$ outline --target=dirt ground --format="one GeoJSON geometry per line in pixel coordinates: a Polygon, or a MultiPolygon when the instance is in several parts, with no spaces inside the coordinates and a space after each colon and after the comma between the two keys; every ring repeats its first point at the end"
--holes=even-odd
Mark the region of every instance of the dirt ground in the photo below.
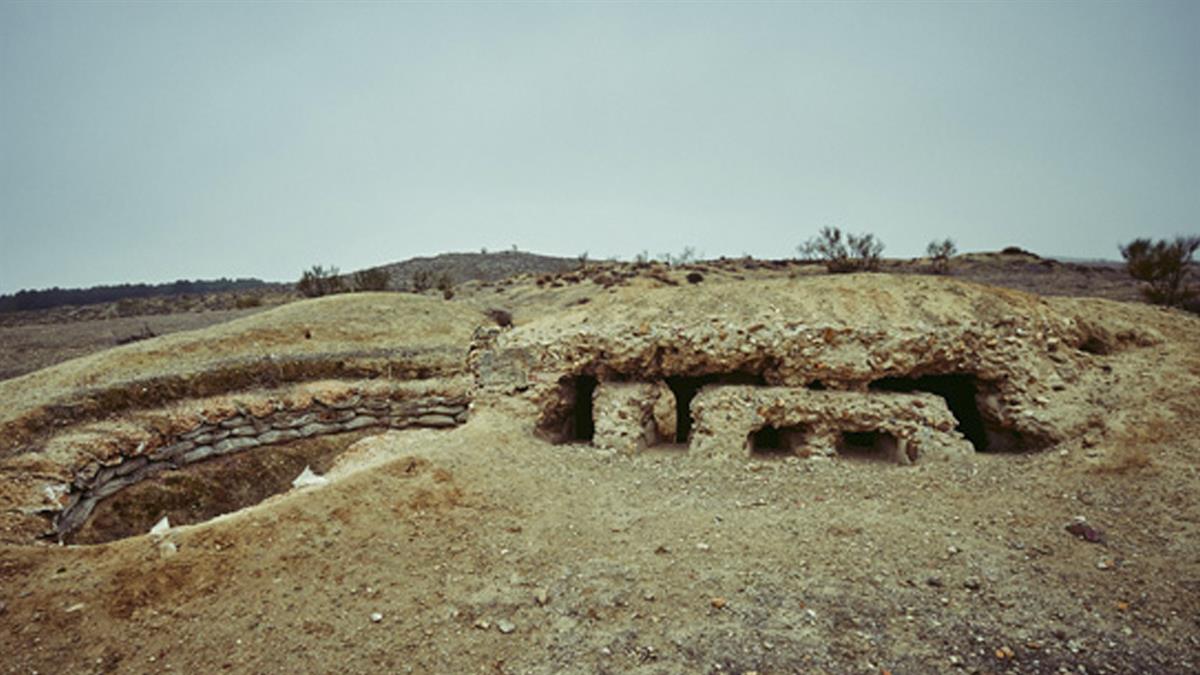
{"type": "Polygon", "coordinates": [[[215,310],[195,313],[185,312],[127,317],[97,318],[65,322],[51,326],[41,323],[31,322],[0,326],[0,380],[12,378],[71,359],[101,351],[147,335],[154,336],[199,329],[258,313],[265,308],[235,310],[215,310]]]}
{"type": "MultiPolygon", "coordinates": [[[[1097,443],[1074,439],[1037,454],[978,454],[968,461],[901,466],[867,459],[753,459],[711,462],[666,449],[630,456],[605,453],[584,444],[553,445],[536,439],[525,423],[486,409],[458,429],[392,432],[364,437],[333,462],[327,486],[295,490],[206,522],[93,546],[0,546],[0,672],[699,673],[1191,673],[1200,668],[1200,507],[1197,503],[1200,402],[1200,321],[1187,315],[1138,309],[1169,330],[1166,343],[1106,358],[1131,408],[1119,411],[1125,423],[1097,443]]],[[[520,319],[597,295],[594,283],[539,289],[530,284],[464,293],[464,306],[484,307],[502,297],[520,319]]],[[[96,356],[98,366],[137,367],[138,359],[96,356]]],[[[85,366],[66,364],[49,382],[66,382],[85,366]]],[[[254,471],[221,479],[255,481],[254,471]]],[[[237,331],[212,332],[218,343],[237,331]]]]}

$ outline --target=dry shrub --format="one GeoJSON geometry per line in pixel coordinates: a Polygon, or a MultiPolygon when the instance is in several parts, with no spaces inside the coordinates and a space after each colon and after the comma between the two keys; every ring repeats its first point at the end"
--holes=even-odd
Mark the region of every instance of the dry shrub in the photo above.
{"type": "Polygon", "coordinates": [[[1124,474],[1147,468],[1153,464],[1148,446],[1143,444],[1122,444],[1113,448],[1108,454],[1103,461],[1092,469],[1092,473],[1107,474],[1124,474]]]}
{"type": "Polygon", "coordinates": [[[1102,461],[1090,469],[1091,473],[1110,475],[1124,475],[1148,468],[1153,465],[1152,449],[1163,444],[1163,435],[1159,432],[1168,421],[1155,418],[1126,431],[1110,441],[1108,451],[1102,461]]]}

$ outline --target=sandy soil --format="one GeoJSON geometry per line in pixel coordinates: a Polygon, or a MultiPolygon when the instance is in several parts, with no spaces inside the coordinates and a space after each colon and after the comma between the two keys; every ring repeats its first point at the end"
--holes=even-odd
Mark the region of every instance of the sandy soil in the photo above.
{"type": "MultiPolygon", "coordinates": [[[[1111,672],[1188,673],[1200,668],[1200,554],[1196,420],[1200,418],[1200,323],[1185,314],[1095,302],[1094,311],[1120,311],[1162,331],[1164,343],[1102,358],[1122,392],[1121,424],[1096,445],[1077,438],[1038,454],[977,454],[971,461],[900,466],[867,460],[740,460],[708,463],[668,449],[621,457],[584,445],[552,445],[534,438],[526,423],[486,410],[456,430],[391,432],[362,439],[334,463],[327,486],[297,490],[207,522],[94,546],[0,546],[0,672],[259,672],[744,673],[1111,672]]],[[[250,334],[285,349],[341,352],[348,337],[373,348],[404,339],[447,345],[468,338],[485,305],[502,296],[520,318],[603,298],[599,285],[588,283],[539,290],[531,284],[466,296],[461,315],[433,313],[413,324],[411,311],[368,312],[378,298],[353,299],[358,305],[303,303],[206,331],[129,346],[4,383],[8,406],[23,407],[16,381],[48,400],[102,373],[110,384],[138,377],[149,364],[185,374],[222,361],[250,334]],[[342,331],[325,345],[289,346],[302,326],[342,331]],[[182,363],[170,356],[190,344],[182,363]],[[421,338],[438,326],[441,338],[421,338]]]]}
{"type": "Polygon", "coordinates": [[[956,664],[978,672],[1080,672],[1192,672],[1197,652],[1197,577],[1195,440],[1161,445],[1150,468],[1111,472],[1083,469],[1079,448],[1037,456],[982,456],[968,465],[894,466],[869,462],[767,462],[716,467],[666,452],[630,458],[598,455],[588,448],[541,445],[501,419],[478,419],[456,432],[387,439],[391,460],[322,489],[307,490],[168,536],[178,552],[164,556],[156,539],[144,536],[104,546],[0,550],[5,599],[7,671],[250,672],[947,672],[956,664]],[[1064,530],[1079,515],[1104,532],[1104,543],[1090,543],[1064,530]]]}

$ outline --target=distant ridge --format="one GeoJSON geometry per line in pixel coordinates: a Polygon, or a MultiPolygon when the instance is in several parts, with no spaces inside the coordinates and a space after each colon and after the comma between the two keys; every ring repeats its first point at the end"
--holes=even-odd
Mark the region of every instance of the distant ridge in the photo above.
{"type": "Polygon", "coordinates": [[[495,281],[521,274],[541,274],[561,272],[577,267],[579,263],[577,259],[546,256],[520,251],[500,251],[483,253],[445,253],[430,257],[418,257],[367,269],[371,270],[382,269],[391,275],[390,288],[403,289],[411,286],[413,276],[419,272],[448,273],[455,284],[471,281],[495,281]]]}

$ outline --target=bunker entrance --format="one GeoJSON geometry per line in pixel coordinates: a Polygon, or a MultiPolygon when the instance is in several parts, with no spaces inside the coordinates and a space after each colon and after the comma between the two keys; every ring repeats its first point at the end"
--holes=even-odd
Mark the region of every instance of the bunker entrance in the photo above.
{"type": "Polygon", "coordinates": [[[749,436],[749,444],[752,457],[761,459],[778,458],[797,455],[804,447],[806,443],[808,430],[802,426],[788,426],[784,427],[766,426],[752,432],[749,436]]]}
{"type": "Polygon", "coordinates": [[[573,401],[571,411],[566,423],[563,440],[567,442],[592,442],[594,435],[594,421],[593,398],[597,383],[595,376],[581,375],[573,380],[573,401]]]}
{"type": "Polygon", "coordinates": [[[889,433],[877,430],[868,431],[841,431],[837,445],[838,455],[846,458],[877,461],[894,461],[898,445],[896,438],[889,433]]]}
{"type": "Polygon", "coordinates": [[[876,380],[870,384],[870,389],[875,390],[905,393],[922,392],[938,395],[945,400],[950,411],[957,420],[956,428],[974,447],[976,451],[987,451],[992,444],[988,442],[991,435],[977,404],[978,385],[977,380],[973,375],[961,374],[946,374],[915,377],[889,377],[876,380]]]}
{"type": "Polygon", "coordinates": [[[710,374],[698,376],[670,376],[664,379],[674,395],[676,404],[676,426],[674,442],[678,444],[687,444],[690,438],[693,422],[691,406],[693,400],[701,388],[710,384],[729,384],[762,386],[766,384],[765,380],[760,374],[735,372],[720,374],[710,374]]]}

